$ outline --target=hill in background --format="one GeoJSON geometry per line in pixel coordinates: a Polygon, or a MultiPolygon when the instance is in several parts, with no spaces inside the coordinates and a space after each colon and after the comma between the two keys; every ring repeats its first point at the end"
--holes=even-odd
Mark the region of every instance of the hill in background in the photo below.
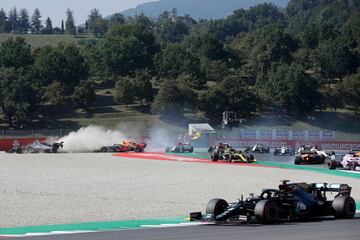
{"type": "Polygon", "coordinates": [[[143,13],[147,16],[152,18],[156,18],[160,14],[165,11],[170,11],[175,8],[178,12],[179,15],[189,14],[192,18],[197,19],[216,19],[223,18],[231,14],[234,10],[242,8],[247,9],[258,4],[267,2],[272,3],[280,7],[286,7],[288,0],[180,0],[162,0],[158,1],[150,2],[139,5],[135,8],[129,9],[120,13],[126,16],[134,16],[143,13]]]}

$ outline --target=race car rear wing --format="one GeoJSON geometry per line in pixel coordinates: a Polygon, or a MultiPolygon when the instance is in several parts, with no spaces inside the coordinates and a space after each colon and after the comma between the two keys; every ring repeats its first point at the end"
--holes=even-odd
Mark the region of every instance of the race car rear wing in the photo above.
{"type": "Polygon", "coordinates": [[[340,196],[341,195],[350,195],[351,191],[352,188],[349,185],[345,184],[337,184],[319,183],[312,183],[311,185],[310,183],[310,188],[314,190],[319,190],[329,192],[338,192],[340,196]]]}

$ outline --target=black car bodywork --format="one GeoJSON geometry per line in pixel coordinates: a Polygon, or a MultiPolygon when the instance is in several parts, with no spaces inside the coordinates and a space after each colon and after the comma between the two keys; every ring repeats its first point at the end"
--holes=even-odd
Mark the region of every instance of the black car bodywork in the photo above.
{"type": "Polygon", "coordinates": [[[230,203],[222,199],[216,198],[209,201],[206,208],[206,213],[196,212],[190,214],[190,220],[201,220],[211,222],[259,222],[265,224],[273,224],[282,221],[308,220],[314,217],[327,216],[334,216],[337,218],[353,218],[356,212],[356,204],[353,198],[350,197],[351,189],[347,184],[337,184],[315,183],[310,184],[304,183],[289,183],[285,179],[278,189],[264,189],[260,195],[256,196],[252,194],[244,200],[241,198],[238,202],[230,203]],[[333,200],[327,198],[327,192],[335,192],[337,193],[333,200]]]}
{"type": "Polygon", "coordinates": [[[187,152],[191,153],[195,151],[194,150],[193,146],[189,143],[184,143],[180,142],[178,143],[174,146],[173,147],[169,147],[169,146],[165,148],[165,152],[183,153],[187,152]]]}
{"type": "Polygon", "coordinates": [[[245,150],[245,152],[261,153],[268,153],[270,152],[270,148],[265,146],[266,145],[259,144],[255,144],[251,147],[247,147],[245,150]]]}

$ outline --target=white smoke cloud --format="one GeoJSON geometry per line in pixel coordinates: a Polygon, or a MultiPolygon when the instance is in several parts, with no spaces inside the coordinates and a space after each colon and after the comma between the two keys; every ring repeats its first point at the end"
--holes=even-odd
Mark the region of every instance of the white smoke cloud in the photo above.
{"type": "Polygon", "coordinates": [[[94,126],[88,126],[80,129],[76,132],[72,132],[66,136],[61,138],[58,142],[64,142],[64,147],[59,151],[72,152],[92,152],[98,150],[103,146],[110,146],[116,143],[119,143],[124,140],[127,140],[127,138],[121,131],[105,129],[104,127],[94,126]]]}

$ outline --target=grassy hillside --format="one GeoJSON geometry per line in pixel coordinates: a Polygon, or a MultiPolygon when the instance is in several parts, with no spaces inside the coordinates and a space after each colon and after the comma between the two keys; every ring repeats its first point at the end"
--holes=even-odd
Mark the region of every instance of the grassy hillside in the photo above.
{"type": "Polygon", "coordinates": [[[93,35],[80,35],[76,37],[67,34],[61,35],[51,34],[53,35],[42,35],[22,34],[0,34],[0,43],[5,42],[8,38],[12,37],[14,38],[19,37],[23,37],[33,48],[40,47],[47,45],[52,45],[52,46],[56,45],[60,42],[80,42],[78,41],[93,39],[93,35]]]}

